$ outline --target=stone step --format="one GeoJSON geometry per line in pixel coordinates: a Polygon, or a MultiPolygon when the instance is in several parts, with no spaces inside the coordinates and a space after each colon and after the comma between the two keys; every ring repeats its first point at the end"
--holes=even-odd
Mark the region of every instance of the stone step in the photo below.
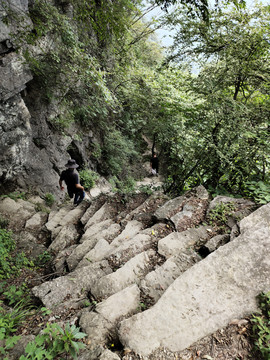
{"type": "Polygon", "coordinates": [[[201,257],[195,252],[191,250],[187,250],[179,255],[172,256],[163,264],[153,271],[147,274],[145,278],[140,282],[140,288],[144,294],[152,298],[156,303],[158,300],[170,285],[183,273],[188,269],[201,260],[201,257]]]}
{"type": "MultiPolygon", "coordinates": [[[[72,271],[76,268],[83,258],[86,258],[88,253],[94,249],[95,247],[101,240],[106,242],[119,234],[121,228],[119,224],[112,223],[112,220],[106,220],[96,225],[93,225],[89,228],[88,228],[86,232],[80,240],[81,244],[80,244],[72,251],[71,255],[67,258],[67,262],[69,270],[72,271]]],[[[85,261],[79,267],[85,266],[85,264],[90,264],[85,261]]]]}
{"type": "Polygon", "coordinates": [[[58,234],[51,244],[48,249],[51,253],[57,254],[61,251],[70,246],[76,244],[77,241],[79,237],[79,234],[75,225],[74,224],[70,224],[62,227],[58,234]]]}
{"type": "Polygon", "coordinates": [[[142,223],[135,220],[131,220],[133,221],[128,221],[126,225],[124,230],[111,242],[111,245],[115,248],[116,248],[122,244],[120,243],[126,242],[124,241],[129,240],[131,239],[143,229],[143,225],[142,223]]]}
{"type": "Polygon", "coordinates": [[[59,226],[62,219],[71,211],[72,207],[72,205],[70,205],[60,209],[58,212],[52,214],[54,215],[50,216],[49,215],[49,220],[45,225],[45,227],[48,229],[46,230],[52,231],[57,227],[59,226]]]}
{"type": "Polygon", "coordinates": [[[57,278],[51,281],[48,281],[32,289],[34,296],[38,297],[47,308],[51,309],[55,307],[62,306],[66,303],[66,306],[75,306],[85,299],[87,299],[87,295],[94,283],[99,279],[112,272],[107,261],[103,261],[101,262],[97,262],[88,266],[73,272],[71,274],[57,278]]]}
{"type": "MultiPolygon", "coordinates": [[[[93,225],[98,223],[102,222],[111,218],[110,214],[111,212],[111,208],[109,204],[108,203],[104,203],[102,207],[93,214],[88,220],[85,225],[84,229],[86,230],[93,225]]],[[[85,216],[84,219],[85,221],[85,216]]]]}
{"type": "Polygon", "coordinates": [[[258,310],[256,300],[256,296],[262,292],[269,291],[270,285],[270,204],[262,207],[240,222],[241,234],[233,241],[223,246],[186,271],[173,282],[156,304],[152,308],[123,321],[120,326],[119,335],[123,345],[144,356],[148,356],[159,347],[164,347],[172,351],[181,351],[202,338],[227,325],[232,319],[244,317],[258,310]]]}
{"type": "Polygon", "coordinates": [[[80,325],[83,331],[88,335],[87,340],[89,342],[93,345],[106,345],[110,336],[114,333],[116,333],[116,327],[119,320],[130,316],[138,311],[140,296],[140,291],[137,285],[135,284],[122,290],[96,305],[95,311],[84,311],[80,319],[80,325]]]}
{"type": "Polygon", "coordinates": [[[97,281],[91,289],[92,294],[97,298],[106,298],[116,293],[133,284],[138,284],[143,277],[148,273],[152,265],[153,259],[156,255],[154,250],[149,250],[135,256],[124,265],[120,268],[114,272],[110,274],[105,276],[97,281]]]}
{"type": "Polygon", "coordinates": [[[158,252],[167,258],[174,255],[179,254],[190,248],[194,249],[195,245],[199,246],[205,244],[214,233],[212,228],[207,226],[201,226],[197,228],[192,228],[182,232],[173,232],[164,238],[159,241],[158,246],[158,252]]]}

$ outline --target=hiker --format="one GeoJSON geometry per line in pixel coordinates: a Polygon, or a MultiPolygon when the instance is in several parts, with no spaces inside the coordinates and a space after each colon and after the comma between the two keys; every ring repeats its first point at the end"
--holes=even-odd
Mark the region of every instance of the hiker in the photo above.
{"type": "Polygon", "coordinates": [[[153,151],[153,155],[150,161],[151,170],[152,174],[152,175],[156,176],[154,175],[158,176],[159,160],[156,153],[154,152],[153,151]]]}
{"type": "Polygon", "coordinates": [[[69,159],[66,165],[64,166],[68,168],[62,172],[60,176],[59,184],[62,191],[64,190],[63,182],[64,180],[67,186],[67,190],[70,198],[73,198],[74,194],[75,195],[74,200],[74,205],[76,206],[80,204],[84,198],[85,196],[84,187],[80,184],[79,175],[75,169],[79,166],[74,159],[69,159]]]}

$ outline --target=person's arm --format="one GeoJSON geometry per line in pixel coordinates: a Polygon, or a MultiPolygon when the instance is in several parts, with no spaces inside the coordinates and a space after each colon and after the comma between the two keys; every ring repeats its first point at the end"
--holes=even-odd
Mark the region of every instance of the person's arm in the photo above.
{"type": "Polygon", "coordinates": [[[64,187],[62,183],[62,181],[60,178],[59,183],[60,188],[63,192],[64,188],[64,187]]]}
{"type": "Polygon", "coordinates": [[[79,189],[84,190],[84,187],[83,186],[79,184],[75,184],[75,187],[79,189]]]}
{"type": "Polygon", "coordinates": [[[80,183],[79,175],[76,173],[75,174],[75,186],[77,189],[84,190],[84,188],[80,183]]]}

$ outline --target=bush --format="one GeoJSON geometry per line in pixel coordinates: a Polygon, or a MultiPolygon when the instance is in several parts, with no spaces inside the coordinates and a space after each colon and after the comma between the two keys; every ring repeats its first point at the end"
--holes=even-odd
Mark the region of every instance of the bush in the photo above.
{"type": "Polygon", "coordinates": [[[79,171],[79,175],[80,175],[81,182],[85,189],[88,190],[94,187],[95,185],[95,183],[98,179],[98,174],[93,171],[86,169],[82,169],[84,170],[79,171]]]}
{"type": "Polygon", "coordinates": [[[36,337],[34,341],[29,342],[26,347],[25,352],[26,356],[21,356],[19,360],[34,359],[42,360],[49,359],[55,359],[58,355],[70,354],[74,360],[75,358],[76,360],[79,350],[84,348],[86,346],[81,342],[76,341],[84,338],[87,334],[80,332],[78,328],[74,325],[70,326],[68,323],[63,330],[58,324],[51,324],[47,323],[47,327],[36,337]]]}
{"type": "Polygon", "coordinates": [[[47,206],[51,206],[53,205],[55,201],[55,196],[54,198],[53,194],[49,193],[46,193],[45,198],[45,202],[47,206]]]}

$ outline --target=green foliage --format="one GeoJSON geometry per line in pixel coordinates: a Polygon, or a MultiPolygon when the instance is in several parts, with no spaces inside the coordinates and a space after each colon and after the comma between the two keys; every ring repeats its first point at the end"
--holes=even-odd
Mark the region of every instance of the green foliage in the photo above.
{"type": "Polygon", "coordinates": [[[54,203],[55,202],[55,198],[53,194],[49,193],[46,193],[45,198],[46,205],[51,207],[54,203]]]}
{"type": "Polygon", "coordinates": [[[142,185],[139,187],[139,191],[144,193],[148,195],[152,195],[153,193],[153,188],[152,190],[151,186],[147,185],[142,185]]]}
{"type": "Polygon", "coordinates": [[[78,328],[74,325],[70,326],[68,323],[63,330],[58,324],[48,324],[48,322],[46,327],[40,334],[36,336],[35,340],[28,343],[25,350],[25,355],[20,357],[20,360],[24,360],[28,359],[35,360],[55,359],[59,355],[63,356],[66,354],[71,355],[73,359],[77,359],[77,353],[86,346],[83,343],[77,340],[83,339],[87,334],[80,332],[78,328]]]}
{"type": "Polygon", "coordinates": [[[9,224],[9,220],[5,218],[0,215],[0,228],[3,229],[7,228],[9,224]]]}
{"type": "Polygon", "coordinates": [[[48,214],[50,213],[50,209],[49,209],[43,205],[39,203],[35,205],[35,208],[36,212],[43,212],[48,214]]]}
{"type": "Polygon", "coordinates": [[[88,169],[83,169],[79,171],[79,174],[81,182],[85,189],[88,190],[94,187],[96,182],[97,181],[99,177],[97,173],[88,169]]]}
{"type": "Polygon", "coordinates": [[[109,181],[110,183],[114,192],[117,192],[124,195],[130,195],[134,193],[135,189],[135,180],[131,177],[130,176],[121,181],[115,176],[114,176],[109,179],[109,181]]]}
{"type": "Polygon", "coordinates": [[[52,257],[50,253],[48,251],[44,251],[42,254],[38,255],[38,256],[35,260],[35,265],[39,267],[44,267],[50,260],[51,262],[52,257]]]}
{"type": "Polygon", "coordinates": [[[10,193],[6,195],[1,195],[1,198],[6,198],[8,197],[16,201],[17,200],[19,199],[26,200],[26,195],[24,192],[20,192],[22,193],[16,191],[11,193],[10,193]]]}
{"type": "Polygon", "coordinates": [[[256,339],[255,344],[257,350],[259,350],[265,360],[268,360],[270,356],[270,292],[266,293],[262,293],[259,297],[259,306],[261,310],[261,313],[257,315],[253,315],[253,317],[251,320],[253,323],[253,332],[256,339]]]}
{"type": "Polygon", "coordinates": [[[12,310],[7,310],[2,306],[1,305],[2,303],[0,302],[0,326],[2,339],[6,338],[11,334],[17,331],[18,328],[25,322],[27,317],[31,314],[32,310],[32,307],[29,302],[29,299],[21,299],[20,301],[16,303],[12,310]]]}
{"type": "Polygon", "coordinates": [[[15,242],[12,237],[12,233],[4,229],[0,229],[0,279],[7,278],[9,278],[12,272],[13,272],[12,263],[12,258],[11,253],[15,248],[15,242]]]}
{"type": "Polygon", "coordinates": [[[18,253],[14,255],[13,252],[16,246],[13,238],[12,233],[4,229],[0,229],[0,279],[5,279],[9,278],[13,275],[18,274],[23,267],[33,267],[33,262],[27,259],[24,253],[18,253]]]}
{"type": "Polygon", "coordinates": [[[249,181],[244,184],[245,187],[243,193],[248,197],[254,199],[255,202],[261,204],[265,204],[269,202],[270,202],[270,185],[262,181],[254,182],[256,181],[249,181]]]}
{"type": "Polygon", "coordinates": [[[15,304],[20,302],[23,298],[23,302],[28,302],[29,300],[29,295],[28,293],[26,284],[22,284],[18,289],[15,285],[12,285],[5,290],[7,291],[3,292],[3,294],[5,297],[5,301],[7,301],[9,306],[11,306],[15,304]]]}
{"type": "Polygon", "coordinates": [[[233,202],[223,203],[225,202],[220,202],[212,209],[211,210],[209,214],[209,220],[210,224],[216,224],[220,226],[225,225],[227,222],[229,217],[235,209],[235,205],[233,202]]]}
{"type": "Polygon", "coordinates": [[[106,169],[108,173],[123,179],[128,177],[131,165],[135,163],[138,158],[138,154],[135,148],[135,144],[127,137],[122,135],[120,131],[112,129],[107,135],[104,140],[103,155],[104,160],[106,164],[106,169]]]}
{"type": "Polygon", "coordinates": [[[40,310],[42,314],[42,316],[45,316],[50,315],[52,311],[46,308],[47,307],[42,307],[40,310]]]}

